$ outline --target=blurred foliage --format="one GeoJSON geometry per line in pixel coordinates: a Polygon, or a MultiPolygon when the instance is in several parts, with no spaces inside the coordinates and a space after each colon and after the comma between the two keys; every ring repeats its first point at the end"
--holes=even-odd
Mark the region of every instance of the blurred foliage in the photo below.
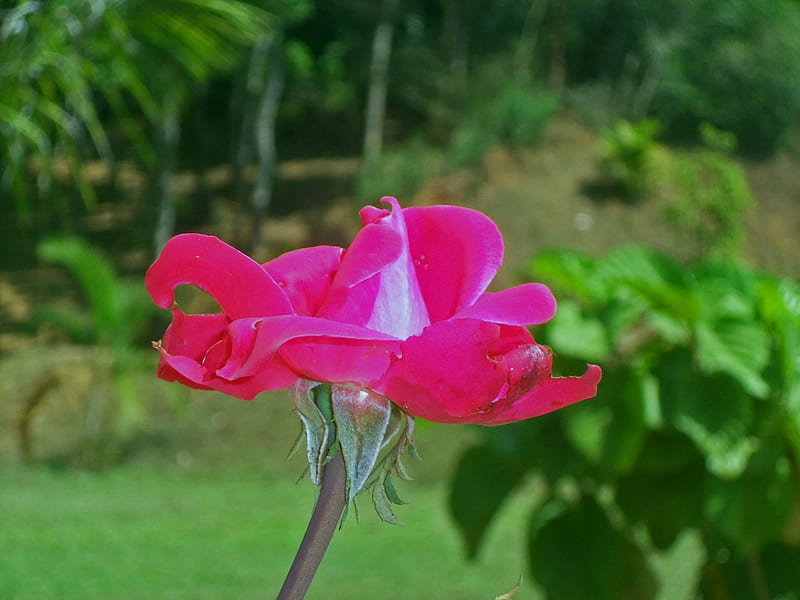
{"type": "MultiPolygon", "coordinates": [[[[116,164],[130,160],[151,191],[159,179],[187,166],[202,171],[219,164],[234,165],[235,200],[241,203],[242,171],[254,159],[252,113],[269,71],[256,50],[273,31],[281,34],[287,82],[276,125],[279,157],[358,154],[374,33],[381,4],[355,0],[331,2],[285,0],[0,0],[0,210],[4,245],[32,250],[21,230],[43,233],[66,228],[78,233],[97,201],[130,202],[132,196],[120,192],[116,164]]],[[[664,140],[698,141],[698,125],[707,123],[736,136],[738,153],[767,155],[789,142],[800,113],[800,6],[791,0],[681,1],[588,0],[584,2],[505,0],[487,10],[480,3],[403,0],[395,20],[387,96],[386,147],[422,138],[446,149],[447,162],[455,167],[477,165],[486,149],[496,143],[516,148],[538,143],[553,112],[585,90],[593,90],[590,102],[607,125],[620,118],[639,124],[660,121],[664,140]]],[[[626,139],[619,124],[607,133],[612,179],[633,192],[644,183],[648,136],[643,125],[626,139]]],[[[208,189],[196,185],[197,201],[178,216],[185,219],[208,208],[208,189]]],[[[138,225],[152,226],[155,202],[132,213],[138,225]]],[[[399,161],[388,151],[387,162],[399,161]]]]}
{"type": "MultiPolygon", "coordinates": [[[[639,2],[624,0],[589,0],[566,9],[564,17],[564,44],[569,78],[573,86],[602,82],[613,89],[611,109],[620,111],[620,116],[634,120],[649,116],[657,117],[664,126],[666,140],[697,141],[698,126],[705,121],[735,134],[740,142],[740,152],[753,155],[768,155],[787,142],[800,110],[800,9],[793,0],[740,0],[719,3],[714,0],[668,0],[661,2],[639,2]]],[[[553,28],[543,33],[551,40],[558,30],[553,28]]]]}
{"type": "Polygon", "coordinates": [[[77,281],[86,301],[86,308],[77,309],[60,307],[54,304],[41,306],[37,310],[37,321],[50,324],[63,332],[72,341],[78,343],[103,345],[122,349],[132,348],[138,344],[154,316],[159,314],[138,278],[132,280],[122,279],[116,274],[110,261],[99,249],[76,237],[62,238],[49,238],[39,244],[38,255],[41,260],[64,267],[77,281]]]}
{"type": "Polygon", "coordinates": [[[386,195],[391,195],[399,198],[410,197],[427,181],[441,172],[443,160],[440,152],[420,138],[416,138],[403,146],[391,149],[382,156],[381,163],[376,169],[363,171],[359,178],[358,185],[358,194],[361,200],[371,202],[386,195]]]}
{"type": "Polygon", "coordinates": [[[501,86],[480,85],[481,93],[477,91],[468,105],[461,121],[452,133],[447,150],[448,160],[454,167],[465,167],[478,163],[492,146],[500,145],[516,150],[536,145],[542,140],[548,123],[559,107],[558,97],[552,92],[511,80],[501,86]],[[485,93],[491,91],[490,96],[485,93]]]}
{"type": "Polygon", "coordinates": [[[550,283],[561,301],[557,315],[539,335],[558,354],[557,365],[571,372],[587,361],[601,363],[605,372],[597,397],[549,415],[499,428],[484,428],[484,442],[463,455],[452,483],[449,506],[473,557],[490,522],[525,473],[537,475],[547,486],[545,501],[533,507],[528,546],[531,573],[550,598],[653,598],[656,592],[651,557],[670,548],[681,533],[695,531],[703,542],[704,555],[698,592],[709,598],[774,598],[800,594],[793,568],[800,553],[800,530],[797,525],[800,492],[800,284],[752,271],[735,263],[706,261],[689,267],[641,247],[623,247],[597,260],[569,250],[540,253],[530,264],[530,277],[550,283]]]}
{"type": "Polygon", "coordinates": [[[672,37],[664,42],[668,47],[662,60],[660,81],[653,100],[653,113],[664,121],[675,137],[696,139],[697,127],[705,121],[735,134],[744,153],[752,155],[770,154],[785,143],[800,110],[800,63],[796,58],[800,53],[800,11],[796,2],[789,0],[751,0],[721,3],[710,0],[696,0],[683,9],[684,17],[671,33],[672,37]]]}
{"type": "Polygon", "coordinates": [[[152,166],[157,151],[150,128],[159,124],[165,93],[188,99],[196,84],[207,81],[213,74],[233,67],[243,46],[254,42],[267,23],[267,12],[255,5],[239,0],[54,0],[46,2],[30,1],[4,2],[0,9],[0,87],[4,91],[0,103],[0,196],[11,203],[19,225],[30,227],[34,221],[57,215],[63,220],[72,212],[64,189],[53,190],[58,178],[73,185],[87,207],[96,201],[96,192],[82,166],[87,159],[100,158],[111,161],[117,153],[130,154],[129,146],[146,166],[152,166]]]}
{"type": "MultiPolygon", "coordinates": [[[[55,386],[63,370],[86,371],[89,384],[83,392],[86,400],[75,403],[85,413],[86,423],[84,435],[80,442],[80,461],[94,466],[115,462],[126,440],[139,432],[146,416],[145,404],[149,399],[136,375],[144,373],[152,380],[152,351],[142,344],[154,320],[162,315],[151,301],[139,279],[129,280],[118,276],[109,260],[99,249],[76,237],[46,239],[38,246],[39,259],[64,267],[75,279],[83,295],[84,306],[76,307],[53,301],[39,306],[32,317],[34,324],[60,336],[63,342],[87,346],[87,351],[77,348],[72,351],[74,366],[69,367],[68,360],[47,358],[48,349],[39,349],[39,363],[50,366],[51,373],[40,373],[37,377],[41,380],[51,379],[54,383],[36,387],[29,397],[22,399],[21,434],[25,445],[34,415],[38,413],[50,388],[55,386]]],[[[51,349],[55,358],[63,354],[66,346],[56,345],[51,349]]],[[[28,447],[23,450],[28,460],[36,455],[36,449],[28,447]]]]}

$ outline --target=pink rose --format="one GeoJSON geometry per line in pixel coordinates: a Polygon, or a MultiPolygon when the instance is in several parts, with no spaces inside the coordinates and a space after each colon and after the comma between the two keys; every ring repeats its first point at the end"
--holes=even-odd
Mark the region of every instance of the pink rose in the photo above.
{"type": "Polygon", "coordinates": [[[503,260],[503,240],[495,224],[482,213],[457,206],[401,207],[394,198],[384,198],[391,211],[368,206],[360,210],[363,226],[348,250],[324,245],[292,251],[262,265],[214,237],[189,233],[172,238],[146,274],[146,286],[156,305],[173,310],[173,320],[157,347],[161,353],[158,376],[200,389],[213,389],[247,400],[264,391],[285,388],[302,378],[321,382],[351,383],[384,395],[409,414],[436,422],[498,425],[537,416],[595,395],[602,370],[591,364],[582,377],[551,377],[552,351],[536,343],[526,326],[544,323],[553,317],[557,303],[546,285],[529,283],[496,293],[485,292],[503,260]],[[187,315],[174,305],[174,290],[180,284],[192,284],[208,292],[220,304],[221,314],[187,315]]]}

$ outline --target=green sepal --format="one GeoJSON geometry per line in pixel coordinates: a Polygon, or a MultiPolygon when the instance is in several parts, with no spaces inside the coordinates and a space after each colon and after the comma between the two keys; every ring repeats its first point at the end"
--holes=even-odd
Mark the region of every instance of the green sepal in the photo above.
{"type": "Polygon", "coordinates": [[[338,444],[343,454],[347,476],[347,502],[350,503],[363,488],[377,461],[379,453],[383,447],[391,412],[391,403],[385,397],[351,385],[335,383],[332,387],[332,404],[338,444]]]}
{"type": "Polygon", "coordinates": [[[319,405],[330,407],[330,390],[329,386],[306,380],[301,380],[296,384],[293,395],[295,407],[300,417],[304,427],[307,445],[307,457],[311,479],[316,486],[320,484],[322,471],[332,445],[332,420],[326,418],[319,405]]]}
{"type": "Polygon", "coordinates": [[[304,427],[310,476],[314,485],[320,485],[324,466],[340,450],[345,463],[347,504],[342,523],[351,505],[358,514],[355,498],[360,492],[372,488],[373,505],[381,519],[390,523],[401,524],[390,505],[403,503],[390,478],[392,471],[402,479],[411,479],[399,458],[406,449],[414,458],[419,458],[413,446],[414,420],[386,398],[372,391],[349,384],[326,384],[305,380],[296,383],[293,393],[296,409],[304,427]]]}
{"type": "Polygon", "coordinates": [[[399,496],[391,480],[391,476],[387,474],[383,481],[383,486],[387,496],[391,503],[397,505],[404,505],[408,502],[403,501],[399,496]]]}
{"type": "Polygon", "coordinates": [[[374,485],[372,487],[372,496],[373,504],[377,513],[383,521],[394,524],[402,525],[403,523],[398,519],[391,506],[392,502],[387,493],[384,479],[384,484],[374,485]]]}

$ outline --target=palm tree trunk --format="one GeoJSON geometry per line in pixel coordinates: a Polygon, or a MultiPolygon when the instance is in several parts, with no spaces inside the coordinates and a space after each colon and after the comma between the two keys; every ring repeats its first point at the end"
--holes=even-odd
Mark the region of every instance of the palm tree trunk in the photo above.
{"type": "Polygon", "coordinates": [[[261,250],[266,241],[263,236],[262,225],[268,211],[272,196],[275,169],[277,161],[276,139],[276,121],[285,82],[282,52],[282,35],[278,32],[273,32],[263,38],[258,46],[264,45],[263,51],[268,58],[268,77],[258,107],[255,124],[258,165],[257,179],[252,198],[253,230],[252,247],[254,252],[261,250]]]}
{"type": "Polygon", "coordinates": [[[388,73],[394,30],[394,24],[393,19],[398,0],[383,0],[381,16],[375,30],[372,49],[372,60],[370,70],[363,149],[363,166],[366,172],[372,170],[379,164],[382,151],[386,100],[388,88],[388,73]]]}
{"type": "Polygon", "coordinates": [[[157,182],[158,208],[158,215],[154,238],[156,254],[160,252],[168,240],[174,233],[176,217],[176,210],[175,199],[171,190],[171,184],[176,168],[178,144],[180,139],[180,98],[179,93],[170,90],[164,97],[160,130],[161,136],[159,142],[160,147],[158,152],[160,164],[157,182]]]}

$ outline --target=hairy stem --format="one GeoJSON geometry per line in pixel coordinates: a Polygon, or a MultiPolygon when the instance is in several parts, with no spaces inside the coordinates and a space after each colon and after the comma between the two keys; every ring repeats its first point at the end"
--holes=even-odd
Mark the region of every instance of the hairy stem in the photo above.
{"type": "Polygon", "coordinates": [[[320,492],[309,524],[297,554],[276,600],[303,600],[326,551],[333,534],[338,526],[346,501],[345,468],[341,450],[325,465],[320,492]]]}

